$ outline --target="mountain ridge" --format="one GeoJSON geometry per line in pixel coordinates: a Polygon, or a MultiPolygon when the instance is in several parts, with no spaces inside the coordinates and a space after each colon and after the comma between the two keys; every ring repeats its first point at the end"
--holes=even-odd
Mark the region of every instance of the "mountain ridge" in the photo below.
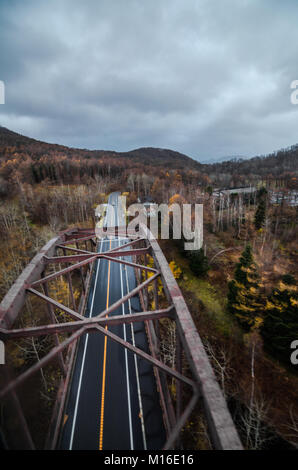
{"type": "Polygon", "coordinates": [[[74,148],[59,144],[49,143],[19,134],[0,125],[0,158],[2,162],[19,154],[29,156],[34,160],[38,160],[43,157],[69,157],[70,159],[81,158],[88,160],[95,159],[106,165],[109,159],[120,162],[123,169],[127,164],[130,169],[135,165],[138,167],[145,166],[157,169],[182,170],[192,170],[208,174],[214,173],[251,174],[258,173],[262,175],[266,175],[271,174],[276,175],[287,172],[297,172],[298,168],[298,143],[267,155],[257,156],[246,159],[235,157],[229,160],[217,161],[213,161],[202,163],[182,153],[169,149],[153,147],[143,147],[123,152],[108,150],[94,150],[74,148]]]}
{"type": "Polygon", "coordinates": [[[11,144],[12,146],[19,145],[36,145],[49,146],[58,150],[65,151],[70,151],[89,154],[93,156],[100,156],[105,155],[123,157],[130,157],[134,156],[138,161],[145,155],[150,159],[156,159],[160,158],[162,152],[167,158],[169,155],[175,160],[181,160],[185,162],[190,163],[195,166],[201,165],[199,162],[188,156],[179,152],[169,149],[153,147],[142,147],[135,149],[121,152],[113,150],[108,150],[98,149],[94,150],[71,147],[62,144],[50,143],[29,137],[20,134],[2,126],[0,126],[0,149],[2,145],[7,145],[11,144]]]}

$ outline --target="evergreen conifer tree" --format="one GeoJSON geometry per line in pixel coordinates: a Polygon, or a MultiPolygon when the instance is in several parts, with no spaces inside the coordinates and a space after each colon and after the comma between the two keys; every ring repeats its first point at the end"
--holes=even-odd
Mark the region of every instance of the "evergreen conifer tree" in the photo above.
{"type": "Polygon", "coordinates": [[[291,345],[292,341],[298,339],[298,297],[297,286],[292,282],[293,276],[284,276],[278,287],[273,290],[272,294],[266,302],[264,320],[261,330],[261,334],[263,338],[265,349],[278,359],[290,365],[291,345]]]}
{"type": "Polygon", "coordinates": [[[261,199],[257,207],[254,220],[255,227],[257,230],[261,229],[264,224],[266,216],[266,203],[264,199],[261,199]]]}
{"type": "Polygon", "coordinates": [[[228,308],[230,312],[234,314],[242,326],[248,331],[255,323],[257,318],[260,318],[264,307],[262,297],[260,293],[260,282],[256,265],[253,258],[251,246],[248,244],[245,248],[235,270],[234,279],[229,283],[228,302],[228,308]]]}
{"type": "Polygon", "coordinates": [[[193,272],[198,276],[202,276],[206,275],[209,269],[209,266],[207,258],[204,254],[204,250],[201,248],[201,249],[196,251],[190,252],[189,256],[190,258],[190,267],[193,272]]]}
{"type": "Polygon", "coordinates": [[[258,191],[257,194],[257,198],[258,204],[255,215],[254,221],[255,227],[257,230],[261,229],[264,224],[266,216],[266,205],[267,191],[265,187],[261,187],[258,191]]]}

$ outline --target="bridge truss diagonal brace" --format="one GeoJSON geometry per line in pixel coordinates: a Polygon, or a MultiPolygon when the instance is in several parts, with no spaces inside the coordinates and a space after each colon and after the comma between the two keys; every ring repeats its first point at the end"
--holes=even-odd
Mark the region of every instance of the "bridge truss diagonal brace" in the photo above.
{"type": "MultiPolygon", "coordinates": [[[[97,331],[103,334],[112,340],[118,343],[135,354],[150,362],[153,366],[158,368],[177,379],[192,387],[194,391],[197,391],[197,387],[195,382],[166,365],[140,349],[134,346],[98,324],[95,324],[95,319],[90,319],[89,324],[80,325],[80,328],[68,338],[53,349],[37,363],[11,382],[5,388],[0,391],[0,399],[20,385],[27,379],[50,362],[61,352],[74,341],[80,337],[83,333],[97,331]]],[[[132,314],[129,319],[125,319],[125,316],[112,317],[101,320],[103,324],[109,324],[109,319],[112,324],[126,323],[130,323],[134,321],[140,321],[137,314],[132,314]]],[[[162,312],[154,312],[149,312],[148,316],[155,318],[157,316],[169,316],[171,308],[169,308],[162,312]]],[[[144,312],[141,313],[142,317],[145,318],[144,312]]]]}
{"type": "Polygon", "coordinates": [[[71,239],[63,242],[59,244],[64,247],[67,245],[69,245],[79,243],[83,241],[87,241],[91,240],[95,243],[97,242],[94,242],[95,234],[94,234],[83,237],[71,239]]]}
{"type": "Polygon", "coordinates": [[[165,372],[176,379],[181,381],[186,384],[192,387],[194,391],[197,391],[197,384],[192,380],[176,371],[176,370],[169,367],[157,359],[154,358],[150,355],[128,342],[124,340],[110,331],[106,329],[99,325],[97,325],[91,328],[94,328],[112,340],[118,343],[135,354],[146,360],[152,364],[153,366],[158,368],[165,372]]]}
{"type": "Polygon", "coordinates": [[[94,261],[97,259],[97,255],[92,254],[94,255],[93,256],[80,262],[63,269],[56,272],[47,276],[41,278],[33,282],[30,287],[38,286],[39,285],[45,283],[49,281],[65,274],[69,273],[74,270],[81,267],[94,261]]]}
{"type": "Polygon", "coordinates": [[[156,273],[156,274],[152,276],[132,290],[127,294],[113,304],[108,308],[100,313],[94,318],[100,318],[106,315],[108,315],[113,311],[119,307],[129,299],[134,296],[138,293],[145,287],[156,279],[159,275],[159,273],[156,273]]]}
{"type": "Polygon", "coordinates": [[[64,245],[59,244],[55,247],[58,248],[65,250],[76,252],[80,254],[88,254],[93,255],[96,253],[91,251],[72,247],[65,245],[64,245]]]}
{"type": "Polygon", "coordinates": [[[90,253],[87,252],[82,254],[80,253],[73,255],[57,256],[53,257],[49,257],[45,256],[44,259],[45,264],[62,263],[69,263],[74,261],[78,261],[78,262],[86,260],[94,257],[94,253],[90,251],[90,253]]]}
{"type": "Polygon", "coordinates": [[[85,332],[86,328],[85,326],[74,333],[68,338],[57,346],[55,347],[45,356],[38,362],[28,369],[22,374],[12,381],[5,387],[0,391],[0,400],[10,392],[20,385],[39,370],[44,367],[50,362],[61,352],[68,346],[81,336],[85,332]]]}
{"type": "Polygon", "coordinates": [[[58,323],[33,327],[29,327],[21,329],[13,330],[0,329],[0,337],[4,339],[15,338],[24,336],[37,336],[41,334],[52,334],[61,332],[73,331],[82,326],[97,322],[107,324],[114,324],[136,322],[137,318],[141,321],[153,319],[157,319],[171,314],[172,306],[164,310],[160,310],[144,312],[140,312],[139,314],[127,315],[120,322],[120,318],[116,317],[106,318],[103,321],[103,317],[107,317],[115,310],[149,284],[154,281],[159,276],[158,272],[132,290],[122,298],[94,317],[89,319],[81,315],[77,312],[31,287],[27,287],[27,292],[34,294],[46,302],[51,304],[55,307],[64,311],[77,321],[76,322],[58,323]]]}
{"type": "Polygon", "coordinates": [[[0,329],[0,339],[5,341],[22,337],[35,337],[45,335],[49,335],[57,333],[67,333],[76,331],[85,326],[87,327],[91,327],[97,324],[103,326],[127,324],[138,322],[161,319],[162,318],[173,318],[173,307],[171,306],[166,309],[151,311],[144,311],[136,313],[123,315],[116,315],[108,317],[90,317],[92,318],[85,317],[81,320],[73,322],[58,323],[39,326],[8,330],[4,329],[0,329]]]}
{"type": "Polygon", "coordinates": [[[81,315],[77,312],[66,306],[46,295],[32,288],[28,288],[27,291],[37,296],[46,302],[51,304],[57,308],[64,311],[65,312],[72,317],[78,320],[83,320],[85,317],[81,315]]]}
{"type": "Polygon", "coordinates": [[[79,259],[83,259],[82,260],[58,271],[35,281],[31,285],[31,287],[37,286],[44,283],[63,275],[69,273],[74,270],[80,268],[85,265],[91,263],[97,259],[106,259],[113,262],[116,262],[148,271],[156,273],[158,272],[156,269],[134,263],[120,259],[117,259],[118,255],[120,257],[130,256],[133,254],[141,254],[147,252],[149,248],[144,248],[146,249],[123,251],[119,251],[111,253],[112,256],[109,256],[110,252],[98,253],[90,252],[86,252],[86,254],[80,254],[73,256],[65,256],[49,258],[45,257],[45,263],[48,264],[52,262],[67,262],[79,259]]]}

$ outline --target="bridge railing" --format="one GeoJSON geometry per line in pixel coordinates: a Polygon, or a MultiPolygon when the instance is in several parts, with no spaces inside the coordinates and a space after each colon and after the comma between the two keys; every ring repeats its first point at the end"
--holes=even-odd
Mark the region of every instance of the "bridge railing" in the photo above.
{"type": "Polygon", "coordinates": [[[184,351],[192,372],[193,388],[193,395],[185,409],[181,412],[182,381],[176,383],[176,423],[169,437],[166,448],[171,448],[178,437],[179,433],[189,417],[199,398],[202,403],[208,425],[210,439],[215,449],[242,449],[242,445],[225,400],[216,378],[203,344],[180,289],[167,261],[157,241],[145,225],[142,232],[147,234],[146,244],[150,247],[150,253],[154,260],[154,266],[159,271],[165,293],[168,301],[173,307],[173,318],[176,324],[176,368],[181,374],[182,362],[182,351],[184,351]]]}

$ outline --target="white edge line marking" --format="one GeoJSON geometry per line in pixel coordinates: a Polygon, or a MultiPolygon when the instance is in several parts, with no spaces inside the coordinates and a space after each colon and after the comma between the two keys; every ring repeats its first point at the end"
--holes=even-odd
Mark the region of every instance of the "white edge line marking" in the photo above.
{"type": "MultiPolygon", "coordinates": [[[[143,438],[144,450],[147,450],[146,432],[145,429],[144,418],[142,400],[140,386],[139,373],[137,360],[137,356],[138,355],[134,354],[135,369],[136,373],[137,387],[139,403],[141,418],[141,423],[143,438]]],[[[129,285],[127,269],[127,268],[124,264],[124,269],[126,274],[126,278],[127,292],[130,292],[129,285]]],[[[135,324],[131,323],[131,330],[133,346],[135,346],[134,325],[135,324]]],[[[132,314],[131,303],[131,299],[128,299],[129,311],[130,314],[132,314]]]]}
{"type": "MultiPolygon", "coordinates": [[[[132,413],[131,408],[130,387],[129,381],[128,362],[128,353],[126,347],[124,351],[125,352],[125,356],[126,376],[127,394],[128,400],[128,406],[129,424],[130,438],[130,442],[131,450],[134,450],[133,432],[132,429],[132,413]]],[[[123,298],[124,293],[123,292],[123,280],[122,275],[121,264],[119,264],[120,277],[121,291],[121,297],[123,298]]],[[[126,328],[126,327],[123,323],[123,328],[124,340],[127,341],[126,328]]],[[[122,315],[125,315],[125,310],[123,302],[122,305],[122,315]]],[[[121,245],[120,241],[119,239],[118,247],[122,246],[121,245]]],[[[118,210],[117,212],[117,223],[118,221],[118,210]]],[[[121,261],[122,257],[120,257],[121,261]]]]}

